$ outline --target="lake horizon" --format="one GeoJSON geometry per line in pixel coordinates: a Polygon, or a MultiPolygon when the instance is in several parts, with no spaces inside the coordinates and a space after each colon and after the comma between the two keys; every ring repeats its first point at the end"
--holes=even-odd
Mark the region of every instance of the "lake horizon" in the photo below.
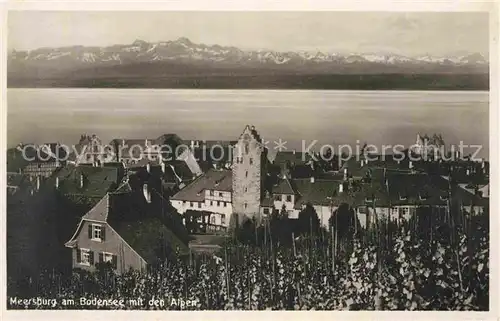
{"type": "Polygon", "coordinates": [[[288,142],[288,149],[301,149],[317,139],[316,147],[322,144],[340,145],[345,144],[353,146],[365,143],[376,145],[400,145],[408,146],[415,143],[417,133],[431,135],[442,134],[446,144],[483,145],[479,157],[489,158],[489,91],[324,90],[190,89],[148,89],[26,88],[8,88],[7,93],[7,143],[10,148],[21,142],[30,143],[62,142],[69,145],[77,143],[81,134],[96,134],[106,143],[115,138],[154,138],[167,133],[176,133],[183,139],[236,140],[246,125],[254,125],[265,140],[274,141],[281,139],[288,142]]]}

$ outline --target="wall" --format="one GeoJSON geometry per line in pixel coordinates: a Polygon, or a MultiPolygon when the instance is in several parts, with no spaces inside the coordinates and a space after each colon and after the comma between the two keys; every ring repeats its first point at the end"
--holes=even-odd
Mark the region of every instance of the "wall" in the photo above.
{"type": "Polygon", "coordinates": [[[247,126],[235,147],[233,155],[232,175],[233,181],[232,183],[233,197],[232,201],[234,213],[239,215],[239,222],[242,222],[244,216],[251,218],[256,217],[258,221],[260,217],[261,183],[262,178],[261,175],[262,147],[252,134],[250,128],[247,126]],[[248,142],[248,150],[244,147],[248,142]],[[242,161],[237,161],[240,156],[242,161]]]}
{"type": "Polygon", "coordinates": [[[117,255],[117,273],[122,273],[128,270],[130,267],[138,270],[145,269],[146,265],[145,261],[106,223],[102,223],[92,222],[84,220],[81,225],[77,239],[77,247],[94,251],[94,266],[88,266],[77,263],[76,252],[77,254],[76,248],[73,249],[73,267],[91,270],[95,269],[95,263],[98,263],[99,257],[99,253],[106,252],[117,255]],[[93,223],[96,224],[100,224],[106,229],[105,234],[105,241],[100,242],[92,240],[88,238],[88,226],[93,223]]]}

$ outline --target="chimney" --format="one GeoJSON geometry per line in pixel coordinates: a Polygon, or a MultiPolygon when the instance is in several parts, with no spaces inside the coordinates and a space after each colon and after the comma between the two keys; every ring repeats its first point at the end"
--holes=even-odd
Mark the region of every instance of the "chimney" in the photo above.
{"type": "Polygon", "coordinates": [[[315,177],[313,176],[310,177],[310,182],[313,183],[315,182],[315,177]]]}
{"type": "Polygon", "coordinates": [[[57,190],[59,187],[59,177],[56,177],[55,186],[57,190]]]}
{"type": "Polygon", "coordinates": [[[82,174],[80,174],[80,188],[83,188],[84,184],[84,175],[82,174]]]}
{"type": "Polygon", "coordinates": [[[151,203],[151,194],[149,190],[148,185],[147,183],[144,183],[143,188],[143,193],[147,203],[151,203]]]}
{"type": "Polygon", "coordinates": [[[343,192],[343,188],[344,186],[342,182],[339,184],[339,193],[342,193],[343,192]]]}
{"type": "Polygon", "coordinates": [[[346,168],[344,168],[344,174],[343,179],[346,180],[347,180],[348,173],[348,169],[346,168]]]}
{"type": "Polygon", "coordinates": [[[150,163],[147,163],[146,168],[147,172],[150,173],[151,171],[151,167],[150,163]]]}
{"type": "Polygon", "coordinates": [[[38,191],[40,188],[40,176],[36,176],[36,190],[38,191]]]}
{"type": "Polygon", "coordinates": [[[162,173],[164,173],[165,175],[166,170],[165,163],[163,162],[161,163],[161,167],[162,173]]]}

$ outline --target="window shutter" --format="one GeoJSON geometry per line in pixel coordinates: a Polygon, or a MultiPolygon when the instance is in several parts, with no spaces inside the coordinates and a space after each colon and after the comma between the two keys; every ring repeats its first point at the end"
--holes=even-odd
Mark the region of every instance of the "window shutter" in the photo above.
{"type": "Polygon", "coordinates": [[[90,223],[88,226],[88,238],[91,239],[92,237],[92,226],[90,223]]]}
{"type": "Polygon", "coordinates": [[[105,241],[105,233],[106,229],[105,226],[102,226],[101,229],[101,240],[104,241],[105,241]]]}
{"type": "Polygon", "coordinates": [[[103,258],[103,253],[99,253],[99,263],[102,263],[104,261],[103,258]]]}
{"type": "Polygon", "coordinates": [[[90,251],[89,256],[90,265],[93,265],[94,263],[94,252],[92,251],[90,251]]]}
{"type": "Polygon", "coordinates": [[[81,263],[81,250],[77,248],[76,251],[76,259],[77,263],[81,263]]]}
{"type": "Polygon", "coordinates": [[[118,256],[114,255],[112,257],[112,265],[115,270],[117,267],[117,257],[118,256]]]}

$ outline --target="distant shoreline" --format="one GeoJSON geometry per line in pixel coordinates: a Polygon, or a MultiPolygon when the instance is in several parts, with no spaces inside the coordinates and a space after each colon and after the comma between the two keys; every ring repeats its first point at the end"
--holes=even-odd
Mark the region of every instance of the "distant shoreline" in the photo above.
{"type": "Polygon", "coordinates": [[[108,77],[104,76],[92,78],[65,78],[41,79],[8,77],[7,88],[81,88],[150,89],[203,89],[212,90],[216,89],[295,90],[354,90],[435,91],[489,91],[489,74],[351,74],[273,75],[210,75],[206,75],[166,76],[154,77],[108,77]]]}

